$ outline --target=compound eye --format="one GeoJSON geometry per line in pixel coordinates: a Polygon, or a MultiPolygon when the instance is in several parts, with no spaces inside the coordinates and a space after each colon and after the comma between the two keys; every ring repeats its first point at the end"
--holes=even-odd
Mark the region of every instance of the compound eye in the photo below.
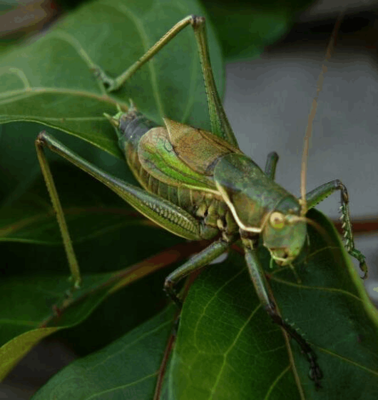
{"type": "Polygon", "coordinates": [[[285,219],[283,214],[279,212],[273,212],[270,217],[270,222],[271,226],[275,229],[282,229],[285,225],[285,219]]]}

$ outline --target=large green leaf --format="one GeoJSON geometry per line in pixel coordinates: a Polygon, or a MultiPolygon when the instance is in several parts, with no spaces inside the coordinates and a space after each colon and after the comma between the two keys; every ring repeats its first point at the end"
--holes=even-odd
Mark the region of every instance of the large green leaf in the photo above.
{"type": "Polygon", "coordinates": [[[38,400],[55,399],[83,399],[96,398],[105,400],[110,399],[153,399],[159,368],[164,355],[165,347],[172,329],[174,318],[174,311],[171,306],[165,311],[99,352],[75,362],[66,368],[39,391],[32,399],[38,400]]]}
{"type": "MultiPolygon", "coordinates": [[[[241,254],[233,252],[226,261],[212,266],[202,273],[191,288],[183,309],[175,347],[163,390],[163,398],[175,399],[315,399],[319,398],[365,400],[376,399],[378,394],[378,313],[367,297],[360,279],[330,222],[317,211],[308,215],[328,232],[328,237],[310,228],[310,247],[305,250],[294,266],[302,282],[298,283],[289,267],[271,270],[269,257],[265,249],[261,250],[261,259],[268,274],[273,294],[283,317],[295,325],[313,347],[324,375],[321,389],[317,390],[308,375],[309,365],[295,341],[286,339],[279,327],[272,323],[257,299],[241,254]]],[[[162,350],[168,343],[168,337],[154,337],[147,348],[135,344],[139,353],[133,357],[126,356],[130,350],[130,337],[150,337],[148,333],[157,320],[153,320],[96,354],[75,362],[56,375],[37,395],[36,399],[65,399],[70,392],[73,399],[85,399],[95,397],[118,399],[151,399],[153,391],[150,380],[145,386],[146,393],[128,391],[131,385],[148,378],[156,384],[156,375],[160,365],[151,349],[160,349],[160,363],[163,358],[162,350]],[[100,378],[108,375],[109,379],[100,378]]]]}
{"type": "MultiPolygon", "coordinates": [[[[16,363],[35,345],[43,338],[62,329],[72,327],[83,321],[111,294],[159,270],[183,261],[193,249],[190,245],[181,244],[170,248],[166,251],[128,267],[112,272],[95,273],[84,272],[82,288],[72,292],[72,284],[67,280],[68,273],[63,274],[56,271],[36,272],[27,271],[17,275],[5,275],[0,282],[3,304],[0,314],[0,357],[3,361],[0,366],[0,379],[4,378],[16,363]]],[[[80,352],[87,352],[107,343],[162,308],[166,302],[162,290],[164,278],[169,271],[163,271],[158,275],[132,286],[132,290],[124,291],[122,296],[117,298],[122,305],[112,303],[110,314],[114,318],[109,326],[103,325],[109,316],[92,321],[92,331],[96,332],[95,338],[87,338],[88,332],[81,332],[83,340],[91,342],[79,347],[80,352]]],[[[114,270],[118,265],[112,260],[123,256],[116,252],[108,260],[114,270]]],[[[150,252],[151,248],[145,248],[144,254],[139,250],[139,257],[145,257],[150,252]]],[[[98,268],[105,265],[94,265],[98,268]]],[[[151,236],[145,233],[146,238],[151,236]]]]}
{"type": "Polygon", "coordinates": [[[268,274],[272,291],[282,316],[295,326],[313,347],[324,376],[321,382],[322,388],[318,391],[308,375],[309,365],[295,340],[287,341],[278,327],[273,325],[256,297],[241,255],[235,254],[222,264],[214,266],[201,275],[192,288],[184,306],[179,332],[170,371],[170,399],[177,399],[280,399],[284,398],[297,399],[376,399],[378,395],[378,313],[368,298],[357,273],[342,245],[330,221],[318,212],[312,212],[308,215],[328,233],[327,238],[310,227],[310,247],[294,265],[301,281],[300,284],[290,268],[269,269],[270,260],[265,249],[261,250],[261,259],[268,274]]]}
{"type": "MultiPolygon", "coordinates": [[[[158,123],[164,115],[175,120],[191,122],[205,128],[209,126],[202,74],[193,33],[189,27],[184,31],[143,68],[118,92],[108,95],[100,82],[95,79],[92,69],[98,65],[115,78],[140,57],[178,21],[189,14],[204,14],[195,0],[177,3],[171,0],[152,1],[148,0],[113,0],[109,1],[97,1],[84,5],[65,17],[52,29],[33,43],[16,48],[4,56],[0,63],[1,109],[0,122],[5,123],[15,121],[33,121],[57,128],[83,139],[115,155],[121,156],[114,137],[114,131],[104,116],[104,112],[111,114],[116,113],[116,103],[125,107],[131,97],[139,110],[158,123]]],[[[208,28],[212,62],[218,87],[222,93],[223,85],[221,81],[223,74],[219,47],[210,26],[208,28]]]]}

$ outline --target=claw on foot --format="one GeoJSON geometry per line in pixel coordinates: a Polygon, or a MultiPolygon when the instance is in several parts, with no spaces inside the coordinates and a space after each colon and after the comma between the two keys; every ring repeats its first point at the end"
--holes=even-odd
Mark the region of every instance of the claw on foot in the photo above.
{"type": "Polygon", "coordinates": [[[179,309],[180,311],[182,308],[183,303],[182,302],[179,298],[176,292],[173,287],[173,283],[171,281],[167,280],[166,280],[164,284],[164,289],[165,293],[169,296],[179,309]]]}
{"type": "Polygon", "coordinates": [[[362,277],[363,281],[364,280],[368,278],[368,267],[365,261],[361,262],[360,262],[359,266],[360,270],[365,274],[362,277]]]}
{"type": "Polygon", "coordinates": [[[315,383],[316,388],[319,389],[322,387],[319,381],[323,378],[323,374],[321,370],[316,361],[316,356],[312,351],[305,354],[310,364],[309,376],[311,380],[313,380],[315,383]]]}
{"type": "Polygon", "coordinates": [[[115,80],[107,76],[107,75],[101,68],[96,66],[97,67],[90,68],[93,73],[96,79],[97,79],[103,84],[107,91],[108,92],[110,92],[116,89],[116,87],[115,80]]]}

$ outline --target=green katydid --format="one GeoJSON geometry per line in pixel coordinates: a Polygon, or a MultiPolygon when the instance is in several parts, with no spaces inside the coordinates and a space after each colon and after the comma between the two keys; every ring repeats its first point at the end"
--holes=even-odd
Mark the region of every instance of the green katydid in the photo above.
{"type": "Polygon", "coordinates": [[[274,182],[275,173],[278,157],[276,153],[270,153],[264,171],[240,150],[224,110],[216,88],[209,57],[204,17],[188,16],[179,22],[158,41],[148,52],[116,79],[110,79],[99,69],[95,72],[110,92],[116,90],[182,30],[188,25],[192,26],[198,46],[207,96],[211,126],[211,133],[164,118],[165,127],[156,126],[131,106],[127,112],[120,111],[113,117],[107,115],[119,138],[119,144],[133,173],[143,188],[135,187],[99,169],[71,151],[45,132],[40,133],[36,141],[37,152],[41,167],[57,216],[75,287],[80,286],[80,272],[60,202],[43,148],[47,147],[103,183],[145,216],[172,233],[190,240],[212,240],[211,244],[168,276],[165,282],[165,289],[175,303],[181,308],[181,300],[175,289],[176,284],[191,273],[207,265],[229,249],[232,244],[241,239],[247,266],[259,299],[274,322],[280,325],[288,335],[297,341],[310,364],[310,376],[318,387],[322,374],[314,353],[309,344],[279,315],[256,252],[260,237],[277,265],[290,265],[299,254],[307,239],[305,212],[336,191],[340,191],[342,205],[341,209],[348,252],[359,261],[361,270],[367,273],[365,258],[354,246],[348,206],[348,195],[345,186],[338,180],[329,182],[305,194],[302,184],[302,199],[298,199],[274,182]]]}

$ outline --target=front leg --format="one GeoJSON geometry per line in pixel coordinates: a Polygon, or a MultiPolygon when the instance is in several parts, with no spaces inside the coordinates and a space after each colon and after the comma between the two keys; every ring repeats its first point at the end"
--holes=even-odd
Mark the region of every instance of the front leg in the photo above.
{"type": "Polygon", "coordinates": [[[349,208],[349,196],[346,188],[340,180],[334,180],[324,184],[313,190],[306,195],[306,201],[309,209],[314,207],[337,190],[339,190],[341,195],[341,206],[340,206],[342,226],[345,242],[345,247],[350,255],[358,260],[360,269],[364,272],[363,279],[366,279],[368,275],[368,268],[365,259],[366,257],[358,250],[355,247],[349,208]]]}
{"type": "Polygon", "coordinates": [[[183,265],[172,272],[165,280],[164,289],[178,307],[180,310],[182,306],[182,302],[179,298],[175,289],[175,285],[191,273],[200,269],[204,267],[221,255],[226,252],[229,247],[231,243],[227,242],[222,239],[220,239],[213,243],[202,251],[193,257],[183,265]]]}

